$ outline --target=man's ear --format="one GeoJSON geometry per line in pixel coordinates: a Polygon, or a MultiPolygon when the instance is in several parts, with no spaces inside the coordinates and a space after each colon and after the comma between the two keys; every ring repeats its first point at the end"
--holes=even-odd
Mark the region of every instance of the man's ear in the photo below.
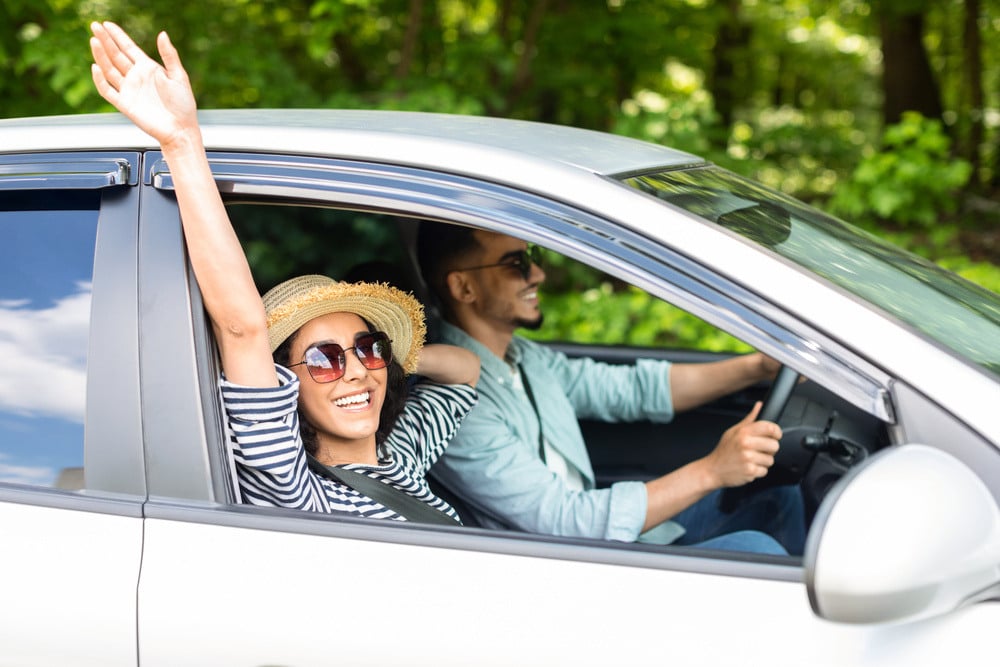
{"type": "Polygon", "coordinates": [[[474,287],[464,272],[460,271],[452,271],[447,274],[446,279],[446,285],[451,299],[458,303],[470,303],[475,301],[476,295],[474,287]]]}

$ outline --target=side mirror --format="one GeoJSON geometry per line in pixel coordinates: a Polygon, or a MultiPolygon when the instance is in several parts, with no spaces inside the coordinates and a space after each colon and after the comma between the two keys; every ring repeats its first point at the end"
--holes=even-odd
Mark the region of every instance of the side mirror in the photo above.
{"type": "Polygon", "coordinates": [[[838,482],[821,504],[807,540],[804,561],[809,599],[815,614],[828,620],[849,623],[873,623],[916,620],[950,612],[964,605],[1000,595],[1000,510],[988,489],[977,475],[951,455],[925,445],[907,445],[883,450],[863,463],[838,482]]]}

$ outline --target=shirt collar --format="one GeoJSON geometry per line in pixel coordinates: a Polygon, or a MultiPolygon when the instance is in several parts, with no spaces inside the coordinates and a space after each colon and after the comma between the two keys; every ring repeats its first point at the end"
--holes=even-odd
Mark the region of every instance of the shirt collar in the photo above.
{"type": "Polygon", "coordinates": [[[472,351],[480,357],[482,371],[493,377],[509,377],[511,369],[509,364],[516,364],[520,363],[522,356],[520,348],[515,337],[507,348],[505,359],[499,358],[490,350],[463,330],[448,322],[442,322],[441,329],[442,341],[463,347],[472,351]]]}

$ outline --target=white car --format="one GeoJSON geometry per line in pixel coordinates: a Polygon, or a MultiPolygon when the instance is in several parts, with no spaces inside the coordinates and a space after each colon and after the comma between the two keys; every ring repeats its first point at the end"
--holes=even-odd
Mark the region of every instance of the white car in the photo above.
{"type": "MultiPolygon", "coordinates": [[[[414,113],[302,111],[203,111],[201,124],[213,171],[255,270],[305,274],[313,261],[387,259],[414,277],[412,245],[415,221],[470,225],[518,236],[643,289],[776,358],[792,370],[782,392],[782,454],[773,477],[800,483],[811,521],[805,557],[779,557],[544,536],[467,526],[445,527],[357,519],[241,505],[234,488],[217,385],[218,359],[185,253],[169,168],[154,142],[118,114],[0,120],[0,555],[0,664],[25,665],[596,665],[620,664],[727,665],[996,665],[1000,653],[990,638],[1000,619],[1000,298],[786,197],[678,151],[607,134],[507,120],[414,113]],[[276,256],[273,242],[304,230],[299,252],[276,256]]],[[[756,387],[667,424],[583,424],[600,479],[648,479],[701,454],[768,388],[756,387]]],[[[567,344],[564,350],[625,363],[641,356],[693,360],[718,358],[717,353],[567,344]]]]}

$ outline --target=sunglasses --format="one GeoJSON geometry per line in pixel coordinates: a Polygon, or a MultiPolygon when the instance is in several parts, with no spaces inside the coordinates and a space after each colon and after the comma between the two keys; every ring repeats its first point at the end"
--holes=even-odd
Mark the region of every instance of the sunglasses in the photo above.
{"type": "Polygon", "coordinates": [[[542,252],[540,247],[536,246],[529,246],[526,250],[508,255],[508,258],[501,262],[492,264],[456,269],[454,271],[469,271],[499,267],[505,267],[516,270],[524,281],[528,281],[533,265],[541,265],[542,257],[542,252]]]}
{"type": "Polygon", "coordinates": [[[355,346],[346,349],[335,343],[323,343],[315,344],[306,349],[303,362],[289,365],[289,368],[304,364],[313,380],[318,383],[328,383],[340,379],[346,373],[346,352],[351,349],[364,367],[370,370],[377,370],[387,367],[392,360],[391,342],[387,334],[382,331],[358,335],[355,339],[355,346]]]}

